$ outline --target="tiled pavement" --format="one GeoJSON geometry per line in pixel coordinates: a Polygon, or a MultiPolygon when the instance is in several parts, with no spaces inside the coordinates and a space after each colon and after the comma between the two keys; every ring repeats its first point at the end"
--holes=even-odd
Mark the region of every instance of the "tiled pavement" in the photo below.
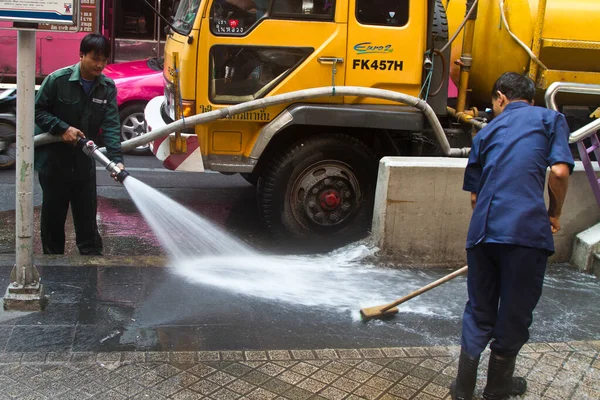
{"type": "MultiPolygon", "coordinates": [[[[159,399],[268,400],[281,399],[296,400],[319,399],[335,400],[350,399],[449,399],[448,386],[456,372],[459,347],[408,347],[398,348],[256,351],[190,352],[165,352],[43,353],[37,352],[15,353],[0,353],[0,399],[159,399]]],[[[535,343],[524,346],[517,363],[517,373],[527,378],[530,385],[525,399],[600,399],[600,341],[560,343],[535,343]]],[[[477,395],[481,393],[484,384],[488,353],[485,352],[480,369],[477,395]]]]}

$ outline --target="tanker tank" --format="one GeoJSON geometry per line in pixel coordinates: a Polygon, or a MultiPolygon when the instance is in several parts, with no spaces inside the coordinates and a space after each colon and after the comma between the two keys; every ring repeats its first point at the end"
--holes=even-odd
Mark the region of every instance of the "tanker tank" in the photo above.
{"type": "MultiPolygon", "coordinates": [[[[600,84],[600,30],[598,24],[600,20],[600,0],[547,0],[545,5],[539,59],[546,68],[540,67],[535,77],[540,97],[547,87],[555,81],[600,84]]],[[[508,32],[502,20],[501,7],[501,0],[480,0],[478,4],[473,38],[472,63],[469,79],[469,103],[473,105],[489,104],[491,90],[495,81],[503,72],[510,71],[529,74],[530,66],[530,57],[525,50],[508,32]]],[[[527,47],[532,48],[535,36],[538,5],[545,2],[536,0],[504,0],[504,11],[509,28],[527,47]]],[[[447,7],[450,33],[455,32],[466,15],[466,1],[454,0],[443,2],[447,7]]],[[[460,66],[453,62],[461,58],[464,29],[452,45],[451,62],[451,78],[458,86],[460,66]]],[[[590,99],[575,102],[584,104],[590,99]]]]}

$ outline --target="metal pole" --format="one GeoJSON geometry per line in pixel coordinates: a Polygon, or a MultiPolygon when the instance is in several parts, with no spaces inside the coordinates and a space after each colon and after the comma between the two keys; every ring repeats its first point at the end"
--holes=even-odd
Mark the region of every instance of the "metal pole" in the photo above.
{"type": "MultiPolygon", "coordinates": [[[[161,33],[162,35],[161,28],[161,21],[159,17],[155,15],[155,23],[156,27],[155,30],[155,34],[157,34],[157,57],[160,58],[161,54],[161,48],[160,50],[161,42],[161,33]]],[[[161,1],[162,0],[158,0],[158,7],[157,9],[162,12],[161,1]]]]}
{"type": "Polygon", "coordinates": [[[16,263],[11,274],[11,280],[4,299],[4,308],[8,310],[22,310],[33,311],[42,309],[45,302],[44,291],[36,268],[33,263],[33,202],[34,152],[34,110],[36,33],[35,31],[18,30],[17,72],[17,145],[16,168],[16,263]]]}
{"type": "Polygon", "coordinates": [[[33,150],[34,112],[35,60],[35,31],[18,31],[18,42],[17,69],[19,73],[17,80],[17,142],[17,164],[16,182],[17,194],[16,201],[17,207],[16,230],[16,266],[17,270],[16,277],[19,284],[30,284],[33,280],[32,272],[33,266],[33,161],[34,155],[33,150]]]}
{"type": "Polygon", "coordinates": [[[474,0],[467,0],[466,7],[468,19],[465,25],[464,30],[462,50],[460,61],[460,69],[458,93],[456,111],[460,113],[465,111],[467,98],[469,75],[473,60],[472,55],[475,27],[475,22],[477,18],[477,8],[469,15],[471,7],[479,7],[474,5],[474,0]]]}

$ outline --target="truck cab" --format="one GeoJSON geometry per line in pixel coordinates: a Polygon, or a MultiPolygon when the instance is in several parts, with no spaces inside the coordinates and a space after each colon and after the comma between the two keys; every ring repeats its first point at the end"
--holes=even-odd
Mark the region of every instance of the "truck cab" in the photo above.
{"type": "MultiPolygon", "coordinates": [[[[267,226],[276,236],[298,239],[353,239],[365,234],[370,226],[379,158],[384,155],[436,153],[435,146],[428,146],[422,113],[413,108],[386,100],[335,95],[335,86],[357,86],[392,90],[416,96],[423,95],[424,65],[431,61],[426,54],[434,40],[447,40],[445,13],[440,1],[388,0],[189,0],[180,2],[165,48],[165,95],[150,102],[145,111],[149,131],[178,119],[253,100],[305,89],[331,86],[333,95],[292,104],[281,104],[200,125],[181,133],[186,141],[185,151],[175,152],[168,138],[156,140],[150,146],[166,168],[182,171],[218,171],[224,173],[239,173],[256,186],[260,212],[267,226]]],[[[432,86],[439,86],[437,102],[431,102],[441,117],[446,114],[447,86],[440,71],[432,86]]]]}

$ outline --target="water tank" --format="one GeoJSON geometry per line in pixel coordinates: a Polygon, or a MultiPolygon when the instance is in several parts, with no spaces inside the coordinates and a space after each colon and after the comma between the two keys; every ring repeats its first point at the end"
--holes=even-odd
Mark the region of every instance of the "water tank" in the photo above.
{"type": "MultiPolygon", "coordinates": [[[[540,54],[541,61],[551,70],[590,72],[600,72],[600,0],[547,0],[542,38],[546,40],[540,54]]],[[[479,0],[472,55],[473,63],[469,80],[469,101],[473,104],[489,103],[491,90],[495,81],[503,72],[510,71],[524,73],[528,72],[530,59],[528,55],[508,33],[502,22],[500,7],[500,0],[479,0]]],[[[504,4],[505,14],[511,31],[531,49],[539,0],[505,0],[504,4]]],[[[466,1],[460,0],[446,1],[450,35],[454,33],[464,18],[466,11],[466,1]]],[[[451,67],[451,77],[458,86],[459,68],[454,62],[459,59],[462,51],[462,33],[452,45],[451,67]]],[[[576,76],[580,83],[600,83],[600,76],[576,76]]],[[[539,93],[553,82],[538,80],[539,93]]],[[[570,75],[566,80],[572,80],[570,75]]]]}

